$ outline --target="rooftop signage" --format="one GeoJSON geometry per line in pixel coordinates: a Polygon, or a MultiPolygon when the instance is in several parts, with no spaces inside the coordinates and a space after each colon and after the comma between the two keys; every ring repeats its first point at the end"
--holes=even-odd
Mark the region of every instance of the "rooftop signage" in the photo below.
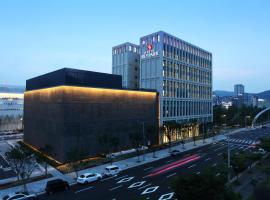
{"type": "Polygon", "coordinates": [[[153,50],[153,45],[149,43],[149,44],[146,45],[146,49],[148,49],[141,55],[141,59],[149,58],[159,56],[159,51],[157,51],[153,50]]]}

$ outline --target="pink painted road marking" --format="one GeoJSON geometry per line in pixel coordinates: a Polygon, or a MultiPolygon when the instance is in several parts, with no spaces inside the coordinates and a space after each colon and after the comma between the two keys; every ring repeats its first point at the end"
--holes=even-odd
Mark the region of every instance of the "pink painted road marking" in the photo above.
{"type": "Polygon", "coordinates": [[[152,174],[147,175],[147,177],[151,177],[154,176],[159,175],[168,171],[184,165],[197,160],[200,159],[200,156],[196,155],[193,155],[175,162],[164,166],[158,169],[151,173],[152,174]]]}

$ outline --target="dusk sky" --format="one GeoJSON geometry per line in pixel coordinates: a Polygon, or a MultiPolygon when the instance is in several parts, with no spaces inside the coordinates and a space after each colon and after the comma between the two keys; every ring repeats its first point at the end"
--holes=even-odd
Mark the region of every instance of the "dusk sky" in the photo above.
{"type": "Polygon", "coordinates": [[[175,1],[143,0],[130,1],[124,0],[107,1],[55,0],[32,0],[0,0],[0,84],[19,85],[25,85],[25,80],[60,68],[67,67],[102,72],[111,73],[111,50],[112,46],[125,42],[139,43],[139,37],[162,30],[209,51],[213,53],[213,89],[228,90],[233,90],[233,84],[238,83],[245,84],[247,92],[259,92],[270,89],[270,0],[179,0],[175,1]]]}

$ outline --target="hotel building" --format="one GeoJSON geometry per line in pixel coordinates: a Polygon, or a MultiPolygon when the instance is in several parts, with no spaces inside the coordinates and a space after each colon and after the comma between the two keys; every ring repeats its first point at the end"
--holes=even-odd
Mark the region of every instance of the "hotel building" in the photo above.
{"type": "MultiPolygon", "coordinates": [[[[203,49],[162,31],[161,31],[141,37],[139,46],[140,52],[140,88],[151,89],[157,90],[160,94],[160,117],[159,115],[160,125],[167,121],[175,121],[181,123],[189,123],[195,121],[199,123],[205,123],[212,122],[213,118],[213,111],[212,106],[213,102],[212,97],[212,54],[209,52],[203,49]]],[[[198,126],[193,126],[188,133],[189,138],[194,130],[198,135],[198,126]]],[[[163,136],[160,137],[161,141],[166,142],[167,139],[163,136]]],[[[178,139],[177,133],[174,139],[178,139]]]]}
{"type": "Polygon", "coordinates": [[[139,71],[140,59],[139,46],[131,43],[125,43],[120,45],[119,45],[112,48],[112,53],[113,51],[112,58],[112,73],[117,75],[121,75],[122,77],[122,84],[123,88],[126,88],[135,89],[139,88],[139,71]]]}

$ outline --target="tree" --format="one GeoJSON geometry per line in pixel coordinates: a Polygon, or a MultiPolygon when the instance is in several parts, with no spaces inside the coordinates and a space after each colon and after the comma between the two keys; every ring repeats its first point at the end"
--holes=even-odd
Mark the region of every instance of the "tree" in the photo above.
{"type": "Polygon", "coordinates": [[[176,122],[174,121],[166,121],[161,128],[162,133],[165,134],[166,138],[167,136],[169,147],[169,152],[171,152],[172,137],[173,137],[175,130],[176,126],[176,122]]]}
{"type": "Polygon", "coordinates": [[[208,169],[203,172],[199,175],[193,174],[182,176],[180,176],[173,181],[172,184],[172,188],[175,193],[175,197],[176,199],[201,200],[240,200],[241,198],[230,189],[226,184],[226,180],[225,176],[216,176],[216,174],[212,172],[212,169],[208,169]]]}
{"type": "MultiPolygon", "coordinates": [[[[197,125],[198,124],[198,120],[197,119],[193,119],[191,122],[189,127],[192,127],[197,125]]],[[[196,145],[196,132],[192,130],[191,129],[192,133],[192,137],[194,144],[195,147],[196,145]]]]}
{"type": "Polygon", "coordinates": [[[112,165],[113,162],[113,158],[111,154],[112,152],[113,151],[117,149],[119,145],[119,138],[115,136],[107,134],[101,134],[100,136],[99,134],[98,140],[102,147],[103,145],[105,152],[105,154],[109,154],[110,156],[110,161],[112,165]]]}
{"type": "Polygon", "coordinates": [[[142,144],[142,140],[143,140],[141,133],[140,135],[139,132],[134,132],[129,135],[130,142],[132,146],[132,147],[136,149],[137,159],[138,157],[137,161],[140,162],[140,156],[139,158],[140,154],[139,149],[142,144]]]}
{"type": "Polygon", "coordinates": [[[23,146],[19,145],[16,145],[10,149],[5,153],[7,160],[9,163],[12,169],[13,169],[17,176],[17,180],[19,181],[20,179],[23,183],[24,189],[24,191],[27,191],[26,184],[26,180],[30,178],[33,172],[37,167],[35,157],[28,149],[23,146]]]}
{"type": "MultiPolygon", "coordinates": [[[[110,138],[109,136],[109,143],[112,148],[112,151],[118,150],[117,149],[119,145],[119,138],[115,136],[111,136],[110,138]]],[[[111,165],[113,162],[113,158],[111,155],[111,165]]]]}
{"type": "Polygon", "coordinates": [[[84,163],[83,164],[83,159],[86,158],[87,154],[87,152],[83,149],[77,146],[76,147],[72,147],[66,154],[66,161],[72,170],[75,172],[76,178],[78,178],[78,170],[82,167],[84,163]]]}
{"type": "MultiPolygon", "coordinates": [[[[150,141],[148,142],[152,141],[156,134],[157,130],[156,126],[152,125],[151,125],[147,127],[146,132],[146,137],[147,141],[150,141]]],[[[155,151],[156,152],[155,148],[151,149],[153,150],[153,158],[157,158],[156,157],[155,151]]],[[[152,146],[153,146],[153,144],[149,144],[152,146]]]]}
{"type": "Polygon", "coordinates": [[[231,162],[233,167],[233,169],[237,176],[237,180],[238,178],[239,173],[243,172],[247,167],[247,158],[245,154],[241,152],[242,153],[237,154],[233,154],[231,158],[231,162]]]}
{"type": "Polygon", "coordinates": [[[49,145],[45,145],[44,147],[39,149],[40,153],[38,153],[35,155],[36,157],[37,164],[38,162],[45,170],[45,176],[47,176],[48,172],[48,161],[44,158],[46,158],[43,154],[47,155],[47,156],[52,154],[53,150],[52,150],[53,148],[49,145]]]}

